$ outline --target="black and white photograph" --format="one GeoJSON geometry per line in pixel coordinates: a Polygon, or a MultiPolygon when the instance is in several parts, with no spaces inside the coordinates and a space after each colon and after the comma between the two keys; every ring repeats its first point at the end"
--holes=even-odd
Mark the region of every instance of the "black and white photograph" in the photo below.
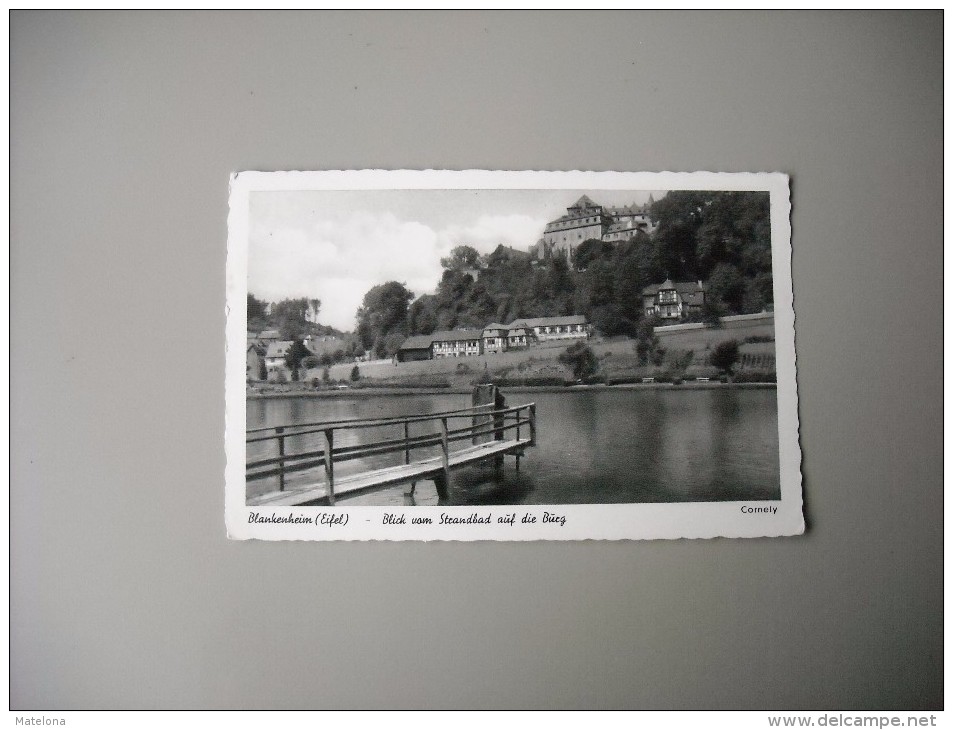
{"type": "MultiPolygon", "coordinates": [[[[737,190],[724,175],[716,188],[599,187],[600,176],[573,178],[593,186],[548,188],[468,187],[462,172],[455,187],[326,189],[300,185],[248,190],[244,291],[229,301],[245,315],[239,345],[245,362],[243,502],[252,524],[298,524],[317,508],[402,508],[382,516],[382,526],[491,527],[540,524],[558,539],[574,506],[729,504],[752,524],[772,524],[782,501],[782,479],[778,381],[794,366],[788,350],[778,348],[778,304],[776,263],[784,264],[788,241],[773,242],[772,216],[786,210],[787,198],[774,179],[747,177],[737,190]]],[[[791,335],[789,317],[782,318],[782,343],[791,335]]],[[[497,173],[498,179],[512,183],[514,173],[497,173]]],[[[637,182],[623,175],[612,183],[637,182]]]]}
{"type": "Polygon", "coordinates": [[[945,240],[945,16],[943,10],[675,10],[582,8],[575,10],[11,10],[9,20],[9,719],[12,725],[124,727],[207,724],[210,709],[239,725],[300,726],[319,710],[455,715],[598,711],[607,725],[639,730],[712,724],[732,728],[942,727],[946,684],[946,528],[953,516],[947,493],[946,363],[953,357],[945,240]]]}

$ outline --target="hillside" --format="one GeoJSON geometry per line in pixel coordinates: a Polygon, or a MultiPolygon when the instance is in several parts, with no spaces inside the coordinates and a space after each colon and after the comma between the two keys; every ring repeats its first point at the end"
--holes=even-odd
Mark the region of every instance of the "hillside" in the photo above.
{"type": "Polygon", "coordinates": [[[398,282],[387,282],[368,291],[358,312],[357,334],[363,347],[381,358],[393,355],[407,336],[464,328],[482,328],[492,322],[508,323],[520,318],[578,314],[586,316],[600,334],[636,336],[644,320],[642,290],[669,279],[676,281],[705,281],[706,301],[702,311],[692,315],[695,322],[719,317],[773,309],[769,201],[765,192],[701,191],[673,191],[651,205],[649,213],[653,222],[653,235],[639,231],[626,241],[610,242],[594,239],[581,242],[568,259],[562,252],[540,260],[502,245],[485,257],[469,246],[457,246],[450,257],[440,260],[445,270],[435,293],[417,297],[398,282]]]}
{"type": "MultiPolygon", "coordinates": [[[[774,334],[773,317],[751,321],[726,321],[721,328],[706,328],[672,331],[659,335],[659,344],[664,352],[658,364],[639,365],[636,340],[625,336],[610,338],[597,337],[587,343],[599,361],[595,378],[604,382],[628,382],[646,377],[716,377],[718,373],[708,362],[711,352],[719,343],[734,340],[740,343],[739,370],[754,379],[771,379],[774,369],[774,334]]],[[[358,364],[361,381],[377,385],[410,386],[468,386],[486,376],[498,383],[566,383],[576,381],[571,370],[558,359],[570,344],[563,341],[542,343],[529,349],[467,357],[397,363],[388,360],[358,364]]],[[[343,363],[329,368],[329,377],[333,381],[354,385],[350,379],[353,363],[343,363]]],[[[308,370],[305,383],[323,379],[323,369],[308,370]]]]}

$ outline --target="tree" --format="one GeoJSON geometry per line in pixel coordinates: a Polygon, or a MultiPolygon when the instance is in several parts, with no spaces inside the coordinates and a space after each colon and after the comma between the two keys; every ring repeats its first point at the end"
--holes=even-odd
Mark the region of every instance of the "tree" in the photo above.
{"type": "Polygon", "coordinates": [[[437,327],[437,298],[433,295],[423,295],[411,303],[408,312],[408,326],[409,334],[431,334],[437,327]]]}
{"type": "Polygon", "coordinates": [[[295,299],[286,299],[274,304],[272,308],[272,318],[275,322],[283,340],[296,340],[300,339],[309,332],[309,324],[307,320],[307,314],[311,302],[320,302],[306,298],[299,298],[295,299]]]}
{"type": "Polygon", "coordinates": [[[355,364],[352,369],[350,373],[350,380],[354,382],[359,381],[361,376],[358,365],[355,364]]]}
{"type": "Polygon", "coordinates": [[[721,328],[721,317],[726,315],[725,305],[719,301],[708,299],[702,304],[700,315],[700,320],[710,327],[717,328],[721,328]]]}
{"type": "Polygon", "coordinates": [[[713,270],[708,282],[708,290],[714,304],[722,303],[730,313],[736,314],[742,311],[746,288],[746,282],[738,268],[731,263],[719,263],[713,270]]]}
{"type": "Polygon", "coordinates": [[[650,362],[655,365],[661,365],[666,350],[660,346],[658,337],[654,334],[654,327],[658,323],[655,317],[647,317],[640,322],[637,328],[636,335],[637,339],[635,347],[640,366],[646,366],[650,362]]]}
{"type": "Polygon", "coordinates": [[[402,283],[391,281],[371,288],[365,295],[362,304],[357,313],[357,335],[364,350],[373,349],[380,357],[385,350],[384,339],[387,335],[395,332],[407,335],[408,306],[415,296],[402,283]]]}
{"type": "Polygon", "coordinates": [[[728,340],[720,343],[714,347],[709,358],[712,366],[731,376],[733,372],[734,364],[739,360],[739,343],[735,340],[728,340]]]}
{"type": "Polygon", "coordinates": [[[383,339],[383,351],[378,355],[380,356],[390,358],[394,356],[400,348],[406,338],[404,335],[397,332],[392,332],[383,339]]]}
{"type": "Polygon", "coordinates": [[[614,247],[612,243],[603,241],[600,239],[587,239],[575,249],[572,255],[572,262],[575,269],[579,271],[585,271],[596,259],[605,259],[611,257],[614,247]]]}
{"type": "Polygon", "coordinates": [[[328,367],[325,367],[322,373],[322,381],[324,384],[328,384],[331,382],[330,371],[328,367]]]}
{"type": "Polygon", "coordinates": [[[292,376],[292,380],[298,380],[298,371],[304,359],[312,354],[304,345],[300,340],[295,340],[289,348],[285,356],[285,363],[287,367],[291,372],[292,376]]]}
{"type": "Polygon", "coordinates": [[[585,379],[595,374],[598,369],[598,360],[592,350],[584,342],[578,342],[565,350],[558,358],[561,363],[570,367],[576,379],[585,379]]]}
{"type": "Polygon", "coordinates": [[[319,357],[312,355],[308,355],[301,360],[300,367],[306,369],[311,369],[315,368],[320,367],[321,361],[319,357]]]}
{"type": "Polygon", "coordinates": [[[607,337],[611,337],[629,333],[631,323],[621,315],[618,307],[613,304],[607,304],[593,307],[590,316],[593,325],[596,330],[607,337]]]}
{"type": "Polygon", "coordinates": [[[250,327],[253,322],[257,323],[254,329],[260,329],[260,325],[264,323],[267,317],[266,308],[267,310],[267,303],[256,298],[250,291],[247,295],[247,319],[250,327]]]}
{"type": "Polygon", "coordinates": [[[441,266],[447,270],[461,271],[467,269],[471,269],[478,268],[481,260],[479,252],[469,245],[460,245],[451,250],[451,255],[440,259],[441,266]]]}

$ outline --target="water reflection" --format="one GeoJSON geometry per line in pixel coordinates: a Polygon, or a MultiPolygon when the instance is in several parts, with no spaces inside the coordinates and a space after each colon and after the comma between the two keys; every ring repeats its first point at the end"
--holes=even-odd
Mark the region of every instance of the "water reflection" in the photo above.
{"type": "MultiPolygon", "coordinates": [[[[543,393],[507,393],[508,405],[537,402],[538,446],[527,450],[517,473],[513,457],[507,457],[501,480],[495,480],[492,463],[454,471],[451,480],[451,504],[547,504],[757,500],[780,499],[776,390],[713,389],[709,390],[648,389],[543,393]]],[[[412,396],[361,398],[290,398],[251,400],[247,406],[248,427],[345,419],[432,413],[469,406],[469,395],[412,396]]],[[[346,504],[401,505],[436,505],[437,494],[432,481],[418,482],[412,496],[402,486],[348,500],[346,504]]],[[[344,431],[335,434],[335,444],[350,444],[403,436],[402,426],[391,426],[371,431],[344,431]]],[[[336,465],[336,472],[341,475],[400,463],[402,454],[390,454],[336,465]]],[[[289,439],[288,451],[319,447],[317,434],[289,439]]],[[[288,485],[320,479],[320,472],[289,475],[288,485]]],[[[250,496],[275,488],[266,482],[251,482],[248,491],[250,496]]],[[[248,459],[267,454],[269,446],[251,444],[248,449],[248,459]]],[[[411,425],[411,436],[434,430],[433,423],[411,425]]],[[[425,456],[425,450],[414,451],[415,458],[425,456]]]]}

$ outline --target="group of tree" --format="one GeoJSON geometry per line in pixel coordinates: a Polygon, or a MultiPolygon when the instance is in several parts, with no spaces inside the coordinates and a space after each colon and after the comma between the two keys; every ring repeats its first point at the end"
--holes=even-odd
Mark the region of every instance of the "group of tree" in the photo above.
{"type": "Polygon", "coordinates": [[[404,284],[394,281],[390,281],[372,288],[365,295],[356,315],[356,339],[365,350],[370,350],[378,357],[390,357],[397,351],[410,332],[408,325],[408,308],[415,295],[408,290],[404,284]]]}
{"type": "Polygon", "coordinates": [[[441,261],[444,271],[435,293],[415,297],[402,283],[391,281],[368,290],[357,316],[357,334],[362,345],[380,357],[392,356],[407,336],[460,328],[481,328],[492,322],[508,323],[520,318],[584,314],[598,331],[608,336],[624,334],[640,339],[640,358],[648,362],[661,358],[661,350],[653,340],[643,306],[642,289],[667,280],[706,282],[706,305],[696,319],[713,320],[722,315],[758,312],[773,307],[769,193],[756,191],[673,191],[651,204],[649,214],[657,228],[651,236],[641,231],[625,242],[613,243],[592,239],[583,242],[568,256],[559,252],[542,261],[503,246],[484,256],[468,245],[459,246],[441,261]]]}
{"type": "Polygon", "coordinates": [[[309,311],[316,315],[320,311],[321,301],[316,298],[287,298],[273,303],[258,298],[252,293],[247,293],[247,329],[251,332],[260,332],[266,330],[277,330],[282,340],[292,341],[302,339],[308,335],[326,335],[343,336],[344,333],[332,327],[309,321],[308,316],[309,311]]]}

